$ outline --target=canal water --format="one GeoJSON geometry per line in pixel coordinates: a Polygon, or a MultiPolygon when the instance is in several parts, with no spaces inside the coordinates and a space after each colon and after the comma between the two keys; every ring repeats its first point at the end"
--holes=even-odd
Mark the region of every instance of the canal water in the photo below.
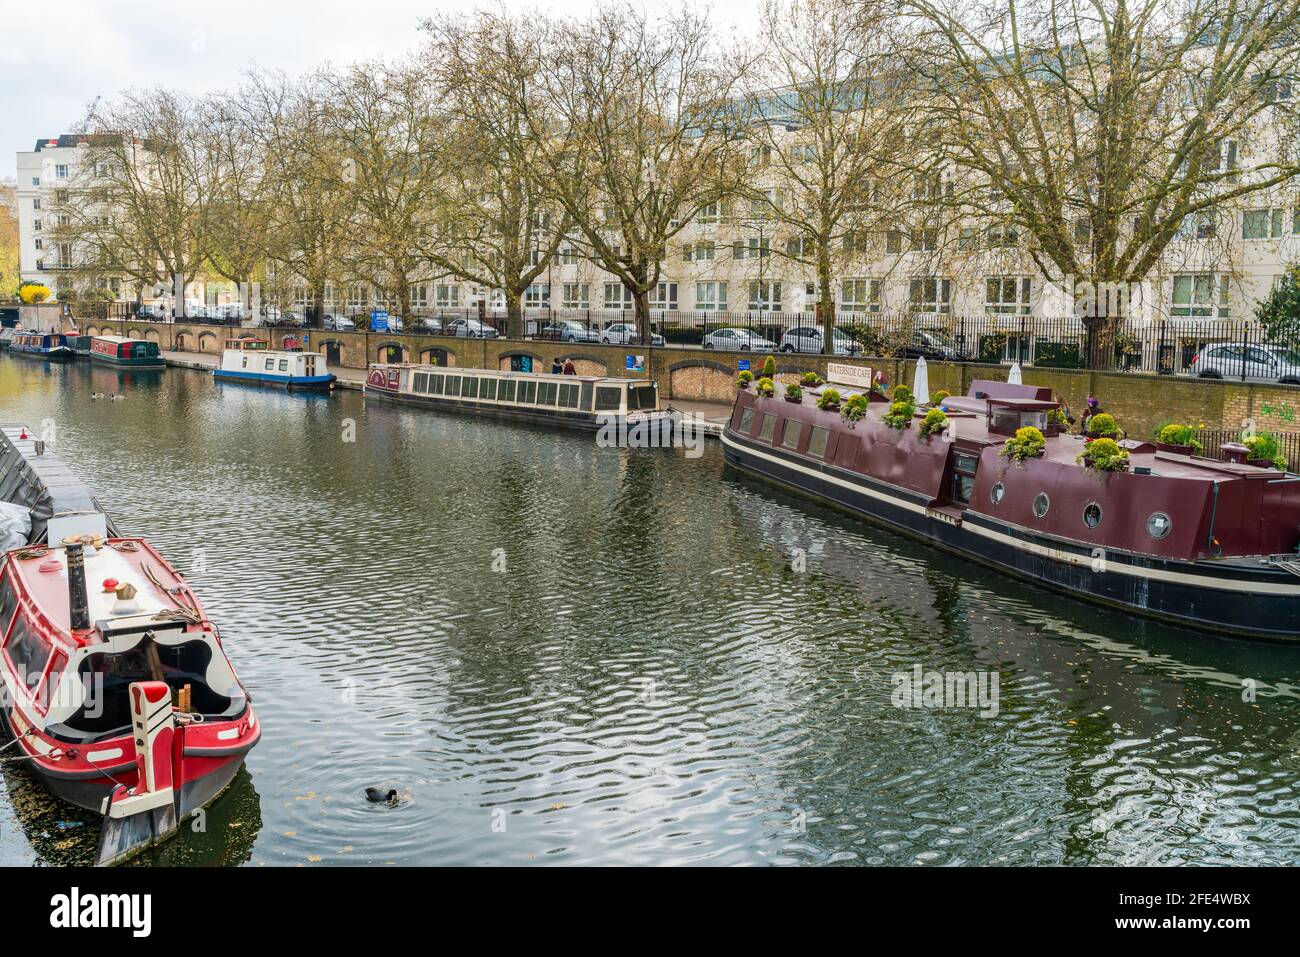
{"type": "MultiPolygon", "coordinates": [[[[461,864],[1288,864],[1300,861],[1300,649],[1222,640],[1156,626],[1040,592],[741,479],[725,468],[716,443],[694,460],[679,451],[598,449],[591,437],[368,404],[354,391],[316,398],[214,383],[209,375],[180,369],[145,375],[0,356],[0,420],[44,430],[125,530],[148,537],[195,584],[257,706],[265,731],[244,772],[203,823],[141,859],[142,863],[260,865],[461,864]],[[995,709],[899,707],[896,677],[916,670],[997,675],[995,709]],[[395,806],[367,802],[367,786],[398,789],[395,806]]],[[[21,765],[5,764],[0,775],[0,863],[87,863],[95,850],[97,819],[50,797],[21,765]]]]}

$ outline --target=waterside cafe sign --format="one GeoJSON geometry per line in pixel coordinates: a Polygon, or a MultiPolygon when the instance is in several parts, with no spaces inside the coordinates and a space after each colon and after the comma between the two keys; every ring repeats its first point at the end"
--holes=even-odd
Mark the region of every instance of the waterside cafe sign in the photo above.
{"type": "Polygon", "coordinates": [[[852,386],[865,390],[869,390],[873,382],[873,370],[868,367],[844,363],[828,362],[826,377],[827,381],[832,384],[852,386]]]}

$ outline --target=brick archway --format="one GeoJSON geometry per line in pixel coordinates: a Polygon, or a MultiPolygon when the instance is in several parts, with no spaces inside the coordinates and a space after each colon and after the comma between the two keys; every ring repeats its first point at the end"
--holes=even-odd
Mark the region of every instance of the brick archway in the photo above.
{"type": "Polygon", "coordinates": [[[688,396],[699,401],[733,402],[736,394],[735,370],[722,363],[710,360],[687,360],[672,364],[669,369],[669,396],[688,396]]]}
{"type": "Polygon", "coordinates": [[[375,352],[375,360],[384,363],[400,363],[409,361],[410,352],[408,347],[398,342],[384,342],[377,346],[375,352]]]}
{"type": "Polygon", "coordinates": [[[218,351],[218,343],[217,338],[213,333],[207,332],[203,332],[198,335],[198,348],[199,352],[214,352],[218,351]]]}
{"type": "Polygon", "coordinates": [[[175,334],[174,341],[174,347],[176,351],[188,351],[189,344],[189,334],[184,332],[175,334]]]}

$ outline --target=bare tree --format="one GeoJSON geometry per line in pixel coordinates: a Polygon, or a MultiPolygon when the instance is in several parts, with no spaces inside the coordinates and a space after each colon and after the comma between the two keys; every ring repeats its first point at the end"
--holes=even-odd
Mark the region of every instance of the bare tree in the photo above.
{"type": "Polygon", "coordinates": [[[16,185],[13,179],[0,180],[0,299],[9,300],[16,298],[20,279],[20,258],[18,216],[18,206],[16,196],[16,185]]]}
{"type": "Polygon", "coordinates": [[[742,189],[756,218],[774,223],[787,240],[775,248],[776,255],[813,269],[817,279],[817,314],[825,324],[824,351],[834,354],[834,281],[838,265],[877,252],[881,238],[900,214],[899,181],[909,181],[908,141],[916,105],[906,97],[895,20],[883,3],[846,0],[766,0],[760,18],[759,49],[742,82],[744,108],[748,117],[754,176],[742,189]]]}
{"type": "Polygon", "coordinates": [[[632,295],[640,341],[650,341],[648,295],[659,281],[669,242],[703,209],[735,192],[743,175],[742,124],[732,101],[738,77],[713,43],[714,32],[705,18],[687,10],[662,16],[653,25],[644,14],[623,6],[606,6],[586,20],[558,23],[545,40],[545,55],[540,64],[547,102],[559,121],[549,126],[550,112],[539,118],[529,97],[517,97],[531,140],[558,174],[550,180],[553,199],[574,222],[575,240],[587,256],[622,282],[632,295]]]}
{"type": "Polygon", "coordinates": [[[548,268],[573,227],[571,219],[553,196],[557,189],[555,179],[567,173],[551,163],[550,143],[529,135],[530,121],[541,131],[557,129],[558,116],[539,81],[546,50],[542,42],[547,30],[497,13],[481,12],[468,16],[445,16],[426,20],[422,26],[429,38],[424,63],[436,86],[449,134],[445,139],[436,228],[429,236],[425,254],[434,265],[468,282],[503,291],[506,303],[508,335],[520,339],[525,332],[521,302],[526,291],[548,268]]]}
{"type": "Polygon", "coordinates": [[[924,99],[925,129],[936,141],[933,153],[960,185],[954,199],[975,219],[1023,230],[1032,262],[1051,280],[1087,283],[1087,321],[1104,335],[1095,337],[1093,361],[1099,361],[1116,317],[1126,311],[1122,290],[1146,279],[1191,220],[1224,204],[1286,183],[1297,173],[1291,84],[1296,68],[1300,5],[1294,0],[998,0],[975,7],[950,0],[902,0],[919,26],[909,60],[929,89],[924,99]]]}

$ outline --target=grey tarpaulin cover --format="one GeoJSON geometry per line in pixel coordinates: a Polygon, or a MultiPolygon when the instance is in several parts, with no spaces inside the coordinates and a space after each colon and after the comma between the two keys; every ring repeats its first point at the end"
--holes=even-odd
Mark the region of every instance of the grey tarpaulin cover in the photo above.
{"type": "MultiPolygon", "coordinates": [[[[30,509],[31,523],[29,542],[34,543],[43,542],[46,537],[46,525],[52,515],[63,512],[104,511],[92,491],[59,459],[48,452],[36,456],[34,433],[19,426],[2,426],[0,430],[0,500],[30,509]],[[28,439],[20,438],[25,431],[28,439]]],[[[117,536],[118,532],[111,518],[106,516],[109,535],[117,536]]]]}
{"type": "Polygon", "coordinates": [[[30,510],[26,506],[0,501],[0,551],[7,551],[24,546],[30,542],[31,520],[30,510]]]}

